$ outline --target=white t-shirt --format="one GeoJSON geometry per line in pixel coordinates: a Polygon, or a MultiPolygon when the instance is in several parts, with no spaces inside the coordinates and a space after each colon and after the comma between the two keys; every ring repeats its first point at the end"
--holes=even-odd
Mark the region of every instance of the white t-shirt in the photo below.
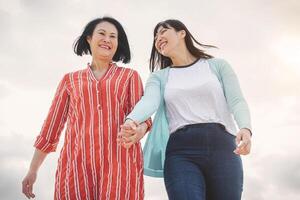
{"type": "Polygon", "coordinates": [[[164,97],[166,105],[167,118],[169,123],[169,129],[171,133],[184,126],[189,124],[204,123],[218,123],[223,124],[228,132],[234,135],[236,134],[236,127],[226,102],[222,87],[216,75],[211,70],[208,63],[205,59],[200,59],[189,65],[170,68],[168,79],[165,89],[164,97]]]}

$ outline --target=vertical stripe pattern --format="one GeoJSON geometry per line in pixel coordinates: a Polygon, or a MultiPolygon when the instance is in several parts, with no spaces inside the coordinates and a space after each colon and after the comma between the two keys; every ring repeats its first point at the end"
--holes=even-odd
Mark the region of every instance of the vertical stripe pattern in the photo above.
{"type": "MultiPolygon", "coordinates": [[[[137,72],[131,69],[119,67],[112,63],[103,77],[97,81],[89,65],[86,69],[66,74],[59,84],[46,119],[40,133],[36,139],[34,146],[39,149],[47,153],[55,151],[63,128],[66,122],[65,141],[61,151],[56,174],[54,199],[59,200],[98,200],[102,199],[117,200],[139,200],[144,198],[143,165],[143,160],[140,142],[127,150],[117,144],[117,133],[127,114],[132,110],[143,94],[143,88],[141,80],[137,72]]],[[[147,123],[151,125],[150,118],[147,123]]]]}

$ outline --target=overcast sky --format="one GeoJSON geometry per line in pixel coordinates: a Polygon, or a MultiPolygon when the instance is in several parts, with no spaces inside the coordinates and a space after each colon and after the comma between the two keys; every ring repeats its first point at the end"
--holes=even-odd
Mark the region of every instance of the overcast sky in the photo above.
{"type": "MultiPolygon", "coordinates": [[[[253,148],[250,156],[243,157],[245,177],[243,199],[248,200],[261,200],[300,199],[300,67],[300,1],[296,0],[226,0],[212,0],[208,1],[190,0],[181,1],[177,0],[168,1],[156,0],[147,1],[131,0],[94,1],[66,0],[12,0],[8,1],[0,0],[0,166],[0,198],[6,200],[25,199],[21,193],[21,182],[27,171],[34,149],[32,145],[40,130],[47,113],[58,82],[65,73],[84,68],[91,57],[78,57],[73,53],[72,44],[89,20],[106,15],[114,17],[122,23],[128,35],[132,53],[132,62],[127,66],[137,70],[145,82],[149,74],[148,63],[152,41],[152,32],[155,25],[160,21],[170,18],[182,20],[198,40],[203,43],[218,46],[218,49],[207,51],[217,57],[225,58],[232,66],[238,75],[242,89],[251,110],[253,125],[253,148]]],[[[38,200],[49,200],[53,198],[54,178],[59,151],[49,155],[41,167],[34,189],[38,200]]],[[[167,198],[162,179],[145,177],[146,200],[162,200],[167,198]]],[[[60,147],[63,139],[61,136],[60,147]]]]}

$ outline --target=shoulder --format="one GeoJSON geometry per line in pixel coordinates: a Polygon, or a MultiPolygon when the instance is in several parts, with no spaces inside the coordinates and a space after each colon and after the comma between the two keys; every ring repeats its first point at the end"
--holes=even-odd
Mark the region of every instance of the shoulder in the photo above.
{"type": "Polygon", "coordinates": [[[216,67],[218,68],[223,67],[229,66],[229,64],[225,59],[221,58],[211,58],[206,60],[208,61],[208,62],[211,66],[216,67]]]}
{"type": "Polygon", "coordinates": [[[81,69],[79,70],[73,71],[65,73],[63,77],[63,80],[67,82],[71,82],[70,81],[78,78],[87,72],[87,69],[81,69]]]}
{"type": "Polygon", "coordinates": [[[217,73],[222,75],[223,74],[232,73],[233,71],[232,67],[231,66],[225,59],[219,58],[210,58],[212,59],[207,59],[208,62],[210,67],[211,67],[211,69],[217,73]]]}
{"type": "Polygon", "coordinates": [[[150,77],[154,77],[153,78],[155,77],[160,79],[165,78],[166,74],[167,75],[170,68],[168,66],[167,68],[161,69],[151,73],[150,77]]]}
{"type": "Polygon", "coordinates": [[[118,74],[122,74],[129,77],[138,76],[139,76],[139,75],[138,71],[132,68],[128,67],[118,66],[116,64],[116,71],[118,74]]]}

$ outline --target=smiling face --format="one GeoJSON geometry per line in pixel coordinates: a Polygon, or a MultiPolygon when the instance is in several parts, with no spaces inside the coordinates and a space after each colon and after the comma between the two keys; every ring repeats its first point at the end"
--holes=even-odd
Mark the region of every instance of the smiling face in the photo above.
{"type": "Polygon", "coordinates": [[[173,28],[169,26],[167,27],[160,26],[157,30],[157,32],[155,38],[155,47],[158,52],[164,56],[169,57],[171,57],[175,50],[176,51],[181,45],[183,41],[184,43],[185,32],[183,31],[177,31],[173,28]]]}
{"type": "Polygon", "coordinates": [[[109,22],[103,21],[96,26],[93,32],[92,36],[87,37],[87,40],[90,46],[91,51],[93,57],[99,57],[106,60],[112,60],[113,57],[116,52],[118,45],[118,32],[115,26],[109,22]]]}

